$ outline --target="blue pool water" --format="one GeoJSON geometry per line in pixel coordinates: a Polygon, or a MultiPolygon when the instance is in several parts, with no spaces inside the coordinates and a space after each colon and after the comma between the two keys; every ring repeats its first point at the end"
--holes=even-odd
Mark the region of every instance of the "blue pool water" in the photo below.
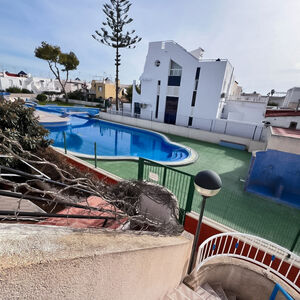
{"type": "MultiPolygon", "coordinates": [[[[74,116],[70,115],[70,124],[65,126],[46,127],[50,132],[49,138],[53,139],[55,147],[64,148],[63,132],[66,132],[67,148],[70,151],[90,155],[94,155],[94,142],[97,142],[97,156],[132,156],[141,157],[157,161],[172,162],[178,162],[188,157],[190,153],[186,149],[177,145],[168,142],[159,134],[145,130],[95,119],[79,116],[74,116]]],[[[43,110],[50,112],[45,106],[43,110]]]]}

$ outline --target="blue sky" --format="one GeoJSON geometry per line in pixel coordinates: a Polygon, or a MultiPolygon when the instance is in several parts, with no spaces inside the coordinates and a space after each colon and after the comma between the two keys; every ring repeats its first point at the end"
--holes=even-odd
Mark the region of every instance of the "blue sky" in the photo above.
{"type": "MultiPolygon", "coordinates": [[[[273,88],[277,91],[284,91],[291,87],[300,85],[300,0],[143,0],[134,0],[130,13],[134,20],[131,26],[143,39],[134,50],[121,50],[122,62],[120,75],[122,83],[131,83],[133,79],[138,79],[142,73],[149,41],[175,40],[189,51],[201,46],[205,51],[204,58],[228,58],[235,69],[235,77],[245,91],[267,92],[273,88]]],[[[91,36],[104,20],[102,5],[107,1],[95,0],[0,0],[0,70],[18,71],[22,69],[37,76],[51,76],[46,63],[34,57],[34,49],[43,41],[59,45],[63,51],[74,51],[81,62],[77,70],[71,74],[71,78],[79,77],[86,80],[99,79],[95,76],[114,76],[114,53],[112,49],[96,42],[91,36]]]]}

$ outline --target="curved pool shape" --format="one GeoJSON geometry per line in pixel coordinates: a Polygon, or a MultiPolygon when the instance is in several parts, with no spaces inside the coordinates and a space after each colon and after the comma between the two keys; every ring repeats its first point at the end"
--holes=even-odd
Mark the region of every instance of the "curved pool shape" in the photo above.
{"type": "MultiPolygon", "coordinates": [[[[133,127],[85,117],[70,115],[70,124],[65,126],[59,126],[51,127],[45,126],[50,132],[49,138],[54,139],[54,147],[64,148],[64,142],[63,131],[66,135],[67,149],[77,156],[94,158],[94,142],[97,142],[97,156],[108,159],[133,159],[141,157],[167,164],[173,165],[178,164],[185,164],[190,163],[196,159],[195,153],[191,149],[175,143],[170,142],[164,135],[154,132],[133,127]]],[[[42,110],[46,110],[45,106],[42,110]]]]}

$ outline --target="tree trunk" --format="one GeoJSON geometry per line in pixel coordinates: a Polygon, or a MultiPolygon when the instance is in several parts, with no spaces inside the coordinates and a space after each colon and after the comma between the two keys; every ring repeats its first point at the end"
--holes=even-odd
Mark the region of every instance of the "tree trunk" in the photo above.
{"type": "Polygon", "coordinates": [[[119,82],[118,84],[119,78],[119,50],[117,46],[116,51],[116,76],[115,80],[116,90],[116,109],[118,112],[119,108],[118,98],[119,82]]]}
{"type": "Polygon", "coordinates": [[[65,88],[63,88],[63,92],[65,96],[65,100],[67,104],[69,101],[68,97],[68,93],[66,92],[65,88]]]}

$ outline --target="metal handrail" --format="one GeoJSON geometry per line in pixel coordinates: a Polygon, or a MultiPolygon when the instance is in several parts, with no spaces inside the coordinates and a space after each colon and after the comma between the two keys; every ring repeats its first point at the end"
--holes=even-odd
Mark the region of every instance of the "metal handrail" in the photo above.
{"type": "Polygon", "coordinates": [[[213,258],[220,257],[232,257],[248,261],[257,265],[274,274],[290,285],[298,292],[300,292],[300,284],[296,284],[300,276],[300,257],[294,253],[272,242],[259,237],[248,234],[233,232],[223,233],[212,236],[204,241],[199,247],[196,261],[196,265],[192,273],[198,272],[201,267],[213,258]],[[295,277],[291,280],[288,278],[293,268],[295,273],[295,277]],[[262,259],[258,259],[258,255],[260,251],[263,256],[262,259]],[[282,269],[283,263],[289,264],[282,269]],[[278,263],[273,263],[276,259],[278,263]],[[266,260],[267,255],[270,257],[266,260]]]}

